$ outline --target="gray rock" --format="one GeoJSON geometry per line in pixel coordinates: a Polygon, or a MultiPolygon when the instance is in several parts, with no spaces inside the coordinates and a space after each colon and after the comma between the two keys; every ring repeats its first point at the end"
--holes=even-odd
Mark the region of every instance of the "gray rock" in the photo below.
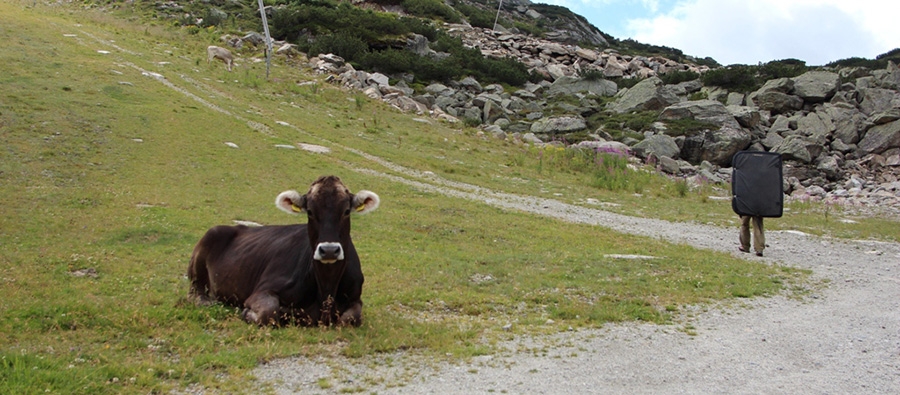
{"type": "Polygon", "coordinates": [[[803,100],[799,97],[775,91],[768,91],[756,95],[753,99],[755,103],[760,109],[769,111],[775,114],[781,114],[801,109],[803,105],[803,100]]]}
{"type": "Polygon", "coordinates": [[[446,96],[452,94],[452,89],[442,84],[438,83],[427,85],[429,86],[425,87],[425,91],[432,94],[436,96],[446,96]]]}
{"type": "Polygon", "coordinates": [[[429,43],[428,39],[424,36],[419,34],[412,34],[412,36],[407,39],[407,49],[416,54],[420,56],[426,56],[430,55],[435,52],[429,48],[429,43]]]}
{"type": "Polygon", "coordinates": [[[672,88],[666,88],[666,85],[657,77],[651,77],[640,82],[633,87],[624,92],[617,100],[610,105],[610,109],[618,113],[623,113],[635,111],[654,110],[659,110],[682,101],[674,92],[672,88]]]}
{"type": "Polygon", "coordinates": [[[746,148],[750,143],[750,135],[740,129],[730,128],[723,128],[716,131],[705,131],[686,138],[680,152],[680,157],[692,163],[698,163],[705,160],[720,166],[729,166],[733,155],[737,152],[746,148]]]}
{"type": "Polygon", "coordinates": [[[627,68],[626,66],[621,64],[615,59],[610,59],[605,66],[603,70],[603,76],[609,78],[617,78],[622,77],[626,74],[627,68]]]}
{"type": "Polygon", "coordinates": [[[867,154],[880,154],[888,149],[900,147],[900,120],[889,123],[875,126],[866,131],[865,136],[858,142],[858,153],[860,157],[867,154]]]}
{"type": "Polygon", "coordinates": [[[870,116],[867,121],[871,122],[874,125],[880,125],[892,122],[900,119],[900,108],[893,108],[882,112],[876,113],[870,116]]]}
{"type": "Polygon", "coordinates": [[[462,80],[458,82],[460,87],[471,92],[478,93],[482,93],[483,89],[479,82],[475,79],[471,77],[467,77],[462,80]]]}
{"type": "Polygon", "coordinates": [[[730,105],[726,107],[729,112],[738,122],[742,127],[749,128],[754,128],[760,125],[761,119],[761,115],[756,108],[738,105],[730,105]]]}
{"type": "Polygon", "coordinates": [[[533,133],[528,132],[530,133],[526,133],[522,136],[522,140],[529,143],[536,144],[540,144],[544,142],[533,133]]]}
{"type": "Polygon", "coordinates": [[[599,152],[622,154],[627,154],[631,153],[631,149],[626,143],[615,141],[583,141],[575,145],[576,147],[584,149],[590,149],[599,152]]]}
{"type": "Polygon", "coordinates": [[[637,156],[644,158],[652,154],[658,157],[662,157],[677,158],[680,152],[680,149],[672,137],[662,134],[655,134],[645,138],[645,139],[631,147],[632,149],[637,156]]]}
{"type": "Polygon", "coordinates": [[[543,118],[534,122],[531,127],[531,132],[537,134],[556,134],[576,132],[586,129],[587,127],[585,120],[579,116],[564,116],[560,117],[543,118]]]}
{"type": "Polygon", "coordinates": [[[824,106],[825,112],[830,118],[835,128],[833,136],[835,140],[839,140],[846,144],[856,144],[859,140],[859,136],[860,126],[865,119],[865,115],[856,108],[848,104],[838,103],[840,104],[827,104],[824,106]]]}
{"type": "Polygon", "coordinates": [[[568,71],[566,67],[562,65],[558,64],[551,64],[546,67],[547,72],[551,78],[551,79],[555,81],[568,76],[568,71]]]}
{"type": "Polygon", "coordinates": [[[723,128],[740,129],[740,125],[735,118],[723,104],[717,101],[711,100],[701,100],[697,101],[688,101],[674,104],[667,107],[663,110],[659,116],[659,120],[674,120],[690,118],[697,120],[711,123],[723,128]]]}
{"type": "Polygon", "coordinates": [[[562,94],[567,95],[573,95],[577,93],[590,94],[601,96],[614,96],[618,90],[617,85],[611,81],[602,79],[598,80],[588,80],[565,76],[557,79],[551,85],[547,94],[553,96],[562,94]]]}
{"type": "Polygon", "coordinates": [[[813,112],[808,114],[800,119],[798,122],[798,131],[801,135],[809,137],[813,141],[819,144],[825,144],[835,128],[828,116],[821,117],[818,113],[813,112]]]}
{"type": "Polygon", "coordinates": [[[481,108],[477,107],[466,107],[462,113],[462,118],[469,120],[477,120],[480,124],[483,119],[483,114],[481,108]]]}
{"type": "Polygon", "coordinates": [[[800,161],[804,163],[811,163],[815,157],[814,152],[810,152],[810,148],[821,147],[816,144],[808,140],[802,136],[795,135],[785,138],[783,142],[773,149],[773,151],[782,154],[785,159],[792,159],[800,161]]]}
{"type": "Polygon", "coordinates": [[[779,145],[784,141],[784,138],[774,131],[771,131],[767,133],[765,138],[760,141],[760,142],[765,148],[770,150],[779,145]]]}
{"type": "MultiPolygon", "coordinates": [[[[241,38],[243,42],[248,42],[256,46],[263,45],[265,42],[265,37],[261,34],[257,32],[250,32],[241,38]]],[[[221,12],[223,11],[218,11],[221,12]]]]}
{"type": "Polygon", "coordinates": [[[810,71],[792,79],[794,83],[793,94],[800,97],[808,102],[819,103],[829,100],[835,93],[840,85],[840,76],[836,73],[825,71],[810,71]]]}
{"type": "Polygon", "coordinates": [[[816,169],[823,172],[829,180],[834,181],[841,179],[843,175],[843,170],[841,169],[839,161],[837,156],[831,155],[824,155],[819,159],[817,160],[816,169]]]}
{"type": "Polygon", "coordinates": [[[658,156],[658,165],[660,170],[668,174],[677,175],[681,173],[681,166],[678,161],[669,157],[665,156],[658,156]]]}
{"type": "Polygon", "coordinates": [[[745,95],[741,93],[735,92],[730,92],[726,99],[726,106],[744,106],[745,95]]]}
{"type": "Polygon", "coordinates": [[[862,112],[867,116],[890,110],[890,109],[900,107],[900,92],[892,90],[877,88],[870,88],[861,90],[862,98],[859,107],[862,112]]]}
{"type": "Polygon", "coordinates": [[[684,93],[678,93],[685,95],[700,91],[703,87],[702,83],[698,78],[697,80],[687,81],[676,84],[675,87],[678,91],[684,93]]]}
{"type": "Polygon", "coordinates": [[[380,86],[385,86],[389,85],[389,79],[386,75],[379,73],[373,73],[368,76],[366,81],[372,83],[376,84],[380,86]]]}

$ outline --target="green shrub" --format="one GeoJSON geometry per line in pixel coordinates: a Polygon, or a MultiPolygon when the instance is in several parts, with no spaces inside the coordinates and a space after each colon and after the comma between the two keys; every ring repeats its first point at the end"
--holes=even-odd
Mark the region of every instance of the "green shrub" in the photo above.
{"type": "Polygon", "coordinates": [[[605,79],[603,72],[601,70],[593,69],[589,69],[581,73],[581,78],[585,80],[592,81],[597,81],[605,79]]]}
{"type": "Polygon", "coordinates": [[[310,45],[307,53],[311,57],[321,54],[331,53],[339,56],[350,62],[355,62],[365,57],[368,51],[368,44],[361,39],[344,33],[339,33],[335,34],[330,34],[317,37],[310,45]]]}
{"type": "Polygon", "coordinates": [[[389,49],[381,51],[374,51],[366,54],[360,61],[361,68],[368,70],[381,72],[387,74],[406,72],[410,71],[415,72],[413,65],[416,64],[419,57],[413,53],[404,50],[389,49]]]}
{"type": "Polygon", "coordinates": [[[446,22],[455,23],[459,23],[461,19],[459,13],[439,0],[403,0],[401,4],[408,13],[412,15],[427,18],[440,19],[446,22]]]}
{"type": "Polygon", "coordinates": [[[366,10],[344,3],[333,6],[328,2],[320,3],[306,3],[298,5],[292,5],[276,10],[271,18],[272,34],[275,39],[285,39],[291,41],[298,41],[302,34],[307,33],[314,36],[339,32],[352,36],[358,37],[368,43],[376,42],[386,36],[401,36],[411,32],[410,26],[394,15],[385,13],[366,10]]]}
{"type": "Polygon", "coordinates": [[[705,86],[717,86],[731,91],[748,93],[756,89],[761,85],[755,75],[756,74],[753,66],[734,65],[724,68],[710,70],[701,77],[701,80],[705,86]]]}
{"type": "Polygon", "coordinates": [[[517,21],[513,21],[513,27],[514,27],[523,33],[535,37],[540,37],[544,34],[545,30],[540,27],[533,24],[530,24],[517,21]]]}
{"type": "Polygon", "coordinates": [[[220,26],[227,20],[227,14],[220,10],[213,8],[207,8],[201,17],[203,21],[200,23],[200,27],[220,26]]]}
{"type": "Polygon", "coordinates": [[[660,79],[666,84],[677,84],[698,79],[700,76],[698,73],[690,71],[673,71],[660,76],[660,79]]]}
{"type": "MultiPolygon", "coordinates": [[[[467,19],[472,26],[483,28],[492,29],[496,18],[495,13],[487,11],[477,7],[461,3],[457,3],[456,8],[457,10],[467,17],[467,19]]],[[[506,21],[503,20],[501,24],[506,25],[506,21]]]]}
{"type": "Polygon", "coordinates": [[[698,133],[704,130],[716,130],[720,127],[716,125],[708,122],[700,121],[690,118],[686,118],[677,120],[663,121],[666,124],[667,130],[666,134],[672,136],[690,136],[698,133]]]}
{"type": "Polygon", "coordinates": [[[810,69],[803,60],[791,59],[786,59],[784,60],[772,61],[758,67],[757,74],[757,78],[762,81],[766,81],[779,78],[792,78],[801,75],[810,69]]]}

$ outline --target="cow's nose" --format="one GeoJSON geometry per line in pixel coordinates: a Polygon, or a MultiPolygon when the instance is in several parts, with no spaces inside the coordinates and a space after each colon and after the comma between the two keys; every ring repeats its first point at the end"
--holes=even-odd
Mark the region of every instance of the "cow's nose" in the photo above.
{"type": "Polygon", "coordinates": [[[323,242],[318,245],[316,251],[315,255],[315,259],[320,261],[324,263],[332,263],[336,261],[344,259],[342,248],[340,243],[323,242]]]}

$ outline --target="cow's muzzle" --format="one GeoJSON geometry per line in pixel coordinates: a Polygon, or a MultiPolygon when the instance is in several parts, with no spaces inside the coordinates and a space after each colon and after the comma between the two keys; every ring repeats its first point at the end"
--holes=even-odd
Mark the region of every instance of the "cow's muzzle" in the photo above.
{"type": "Polygon", "coordinates": [[[336,242],[322,242],[317,245],[314,255],[314,259],[325,264],[331,264],[344,259],[344,253],[341,244],[336,242]]]}

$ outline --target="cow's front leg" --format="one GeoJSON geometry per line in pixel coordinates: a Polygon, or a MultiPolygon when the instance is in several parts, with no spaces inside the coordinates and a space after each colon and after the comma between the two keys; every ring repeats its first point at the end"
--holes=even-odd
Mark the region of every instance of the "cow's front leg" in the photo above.
{"type": "Polygon", "coordinates": [[[244,309],[241,315],[244,320],[250,323],[254,323],[261,326],[270,325],[280,325],[283,319],[282,311],[278,297],[269,291],[254,292],[244,303],[244,309]]]}
{"type": "Polygon", "coordinates": [[[338,322],[339,326],[352,326],[357,327],[361,325],[362,321],[362,300],[355,302],[351,304],[349,308],[344,311],[340,316],[338,322]]]}

